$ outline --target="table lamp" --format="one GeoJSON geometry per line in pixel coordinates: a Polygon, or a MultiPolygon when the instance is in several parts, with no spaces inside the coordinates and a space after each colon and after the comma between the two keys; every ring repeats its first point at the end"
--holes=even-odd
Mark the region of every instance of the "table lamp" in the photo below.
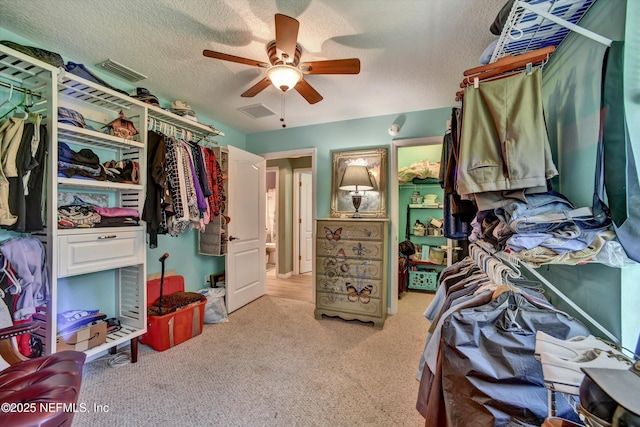
{"type": "Polygon", "coordinates": [[[352,218],[360,218],[359,208],[361,204],[363,193],[365,191],[374,189],[374,185],[372,184],[369,172],[366,166],[356,165],[352,165],[346,167],[338,188],[345,191],[350,191],[352,196],[352,201],[355,211],[352,218]]]}

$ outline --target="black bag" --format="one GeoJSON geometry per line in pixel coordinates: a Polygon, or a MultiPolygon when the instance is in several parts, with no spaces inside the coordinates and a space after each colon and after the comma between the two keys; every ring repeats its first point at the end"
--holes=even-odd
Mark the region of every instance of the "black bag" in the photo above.
{"type": "Polygon", "coordinates": [[[410,236],[409,230],[410,210],[407,206],[406,230],[405,237],[405,241],[399,243],[399,251],[403,256],[408,257],[415,254],[416,252],[414,243],[410,240],[409,236],[410,236]]]}
{"type": "Polygon", "coordinates": [[[411,255],[415,254],[415,245],[411,241],[407,239],[399,244],[399,252],[403,255],[407,257],[411,255]]]}
{"type": "Polygon", "coordinates": [[[63,58],[57,53],[34,47],[20,45],[20,44],[9,41],[4,40],[0,42],[0,43],[22,53],[54,66],[66,69],[63,58]]]}

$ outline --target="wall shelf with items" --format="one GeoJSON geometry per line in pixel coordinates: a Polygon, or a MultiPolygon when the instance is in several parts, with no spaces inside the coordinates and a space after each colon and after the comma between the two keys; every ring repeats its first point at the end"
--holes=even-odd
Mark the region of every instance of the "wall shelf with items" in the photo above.
{"type": "Polygon", "coordinates": [[[47,321],[43,341],[45,353],[55,353],[58,349],[58,315],[66,304],[82,309],[91,309],[72,294],[61,290],[74,280],[83,289],[90,285],[87,274],[112,271],[99,284],[109,295],[111,302],[104,305],[116,307],[105,309],[105,315],[120,319],[123,328],[116,333],[106,335],[105,342],[85,351],[89,356],[131,340],[133,362],[136,358],[137,338],[146,331],[146,311],[138,309],[146,306],[144,225],[102,228],[57,228],[58,207],[73,195],[93,200],[99,194],[106,207],[133,208],[141,212],[144,200],[146,154],[144,134],[139,135],[139,140],[130,140],[101,132],[103,127],[118,117],[120,111],[136,122],[139,130],[145,110],[144,104],[29,57],[0,45],[0,79],[5,79],[25,90],[35,92],[37,110],[42,116],[49,133],[48,186],[46,193],[46,228],[35,235],[45,244],[50,274],[50,298],[39,314],[47,321]],[[59,143],[64,143],[71,151],[92,150],[101,164],[105,161],[129,162],[138,164],[135,179],[128,182],[87,179],[70,173],[58,177],[59,143]],[[90,124],[94,129],[59,122],[59,107],[70,109],[81,114],[70,118],[83,118],[78,123],[90,124]]]}
{"type": "Polygon", "coordinates": [[[144,225],[121,225],[113,227],[61,228],[54,222],[59,208],[66,205],[71,198],[107,208],[122,208],[138,211],[138,218],[143,211],[146,183],[146,136],[144,118],[146,114],[145,105],[127,96],[69,73],[62,73],[57,78],[57,107],[63,107],[64,116],[53,115],[56,119],[52,127],[57,130],[50,151],[50,187],[48,193],[48,216],[52,218],[51,233],[54,244],[50,263],[55,289],[50,306],[49,324],[51,339],[46,352],[56,352],[57,313],[70,309],[99,309],[109,317],[117,317],[122,327],[117,333],[107,334],[103,342],[84,351],[90,356],[130,341],[132,362],[137,361],[138,337],[146,332],[146,254],[144,225]],[[74,158],[89,157],[94,161],[97,156],[103,172],[98,180],[77,174],[73,168],[59,170],[59,154],[74,158]],[[107,125],[119,117],[120,113],[133,124],[139,133],[130,139],[103,132],[107,125]],[[96,301],[74,301],[69,289],[82,286],[87,287],[95,286],[94,282],[99,282],[100,291],[106,294],[94,297],[96,301]],[[72,124],[58,121],[66,118],[69,113],[72,124]],[[82,119],[79,124],[74,112],[80,114],[82,119]]]}
{"type": "Polygon", "coordinates": [[[404,226],[407,232],[405,237],[413,243],[417,252],[408,262],[407,289],[432,291],[436,289],[437,279],[442,269],[455,261],[455,241],[448,239],[442,235],[442,228],[443,206],[441,202],[443,195],[443,191],[436,179],[429,182],[413,183],[399,185],[399,194],[400,206],[406,205],[406,216],[404,220],[404,226]],[[429,195],[426,200],[424,195],[429,195]]]}

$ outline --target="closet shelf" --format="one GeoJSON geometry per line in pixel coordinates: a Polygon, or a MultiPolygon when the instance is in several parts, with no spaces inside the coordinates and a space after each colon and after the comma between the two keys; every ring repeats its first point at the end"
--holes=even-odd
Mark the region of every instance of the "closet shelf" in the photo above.
{"type": "Polygon", "coordinates": [[[145,186],[138,184],[130,184],[107,181],[100,181],[89,179],[82,179],[58,177],[58,185],[61,186],[73,188],[79,188],[101,190],[128,190],[143,191],[145,186]]]}
{"type": "Polygon", "coordinates": [[[110,135],[83,128],[76,127],[65,123],[58,123],[59,141],[95,146],[107,149],[116,149],[132,147],[139,148],[144,148],[144,143],[110,135]]]}
{"type": "Polygon", "coordinates": [[[58,77],[58,90],[59,94],[85,102],[97,107],[111,111],[117,112],[121,110],[129,110],[136,106],[138,107],[147,105],[138,101],[133,98],[127,99],[125,95],[67,72],[65,72],[58,77]]]}
{"type": "Polygon", "coordinates": [[[6,46],[2,46],[2,50],[0,50],[0,77],[19,84],[21,87],[32,90],[37,87],[45,84],[51,74],[57,74],[59,69],[57,68],[16,51],[6,46]]]}
{"type": "MultiPolygon", "coordinates": [[[[490,61],[492,63],[507,55],[518,55],[548,46],[558,46],[572,29],[577,30],[574,26],[584,15],[596,0],[518,0],[515,1],[496,46],[490,61]],[[559,19],[563,21],[554,22],[559,19]]],[[[595,39],[600,38],[603,43],[607,40],[585,30],[583,34],[595,39]]]]}
{"type": "Polygon", "coordinates": [[[190,131],[199,135],[205,135],[224,136],[224,133],[210,126],[184,118],[183,117],[162,109],[158,107],[150,105],[145,105],[148,109],[148,116],[152,118],[166,123],[175,126],[180,129],[190,131]]]}

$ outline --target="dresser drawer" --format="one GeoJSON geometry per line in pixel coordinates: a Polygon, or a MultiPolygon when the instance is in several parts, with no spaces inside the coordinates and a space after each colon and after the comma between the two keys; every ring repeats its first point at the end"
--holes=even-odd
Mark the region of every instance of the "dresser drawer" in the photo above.
{"type": "Polygon", "coordinates": [[[104,230],[98,233],[65,235],[58,238],[58,248],[59,252],[58,263],[58,277],[64,277],[144,263],[144,229],[134,231],[116,231],[104,230]]]}
{"type": "Polygon", "coordinates": [[[350,313],[357,315],[359,314],[374,317],[382,316],[382,300],[375,298],[370,298],[368,302],[364,303],[359,300],[353,301],[349,300],[348,295],[344,294],[317,292],[316,307],[319,309],[329,310],[350,313]]]}
{"type": "Polygon", "coordinates": [[[325,239],[331,241],[337,241],[342,239],[347,240],[373,240],[382,241],[387,236],[383,236],[385,223],[381,221],[336,220],[330,221],[318,221],[318,228],[317,235],[318,239],[325,239]]]}
{"type": "Polygon", "coordinates": [[[351,278],[340,277],[336,278],[329,277],[325,275],[318,275],[316,279],[316,288],[318,292],[327,292],[345,294],[350,294],[346,287],[351,286],[358,292],[364,289],[370,289],[370,297],[375,298],[382,298],[383,291],[384,287],[382,279],[357,281],[351,278]]]}
{"type": "Polygon", "coordinates": [[[384,242],[380,241],[372,241],[364,240],[356,241],[342,240],[337,242],[329,241],[323,237],[316,240],[316,253],[318,257],[334,257],[340,260],[380,260],[384,259],[384,242]]]}
{"type": "Polygon", "coordinates": [[[352,260],[340,261],[334,258],[328,257],[318,257],[316,265],[316,273],[317,277],[340,277],[351,278],[354,280],[379,279],[383,279],[383,266],[382,261],[374,261],[352,260]]]}

